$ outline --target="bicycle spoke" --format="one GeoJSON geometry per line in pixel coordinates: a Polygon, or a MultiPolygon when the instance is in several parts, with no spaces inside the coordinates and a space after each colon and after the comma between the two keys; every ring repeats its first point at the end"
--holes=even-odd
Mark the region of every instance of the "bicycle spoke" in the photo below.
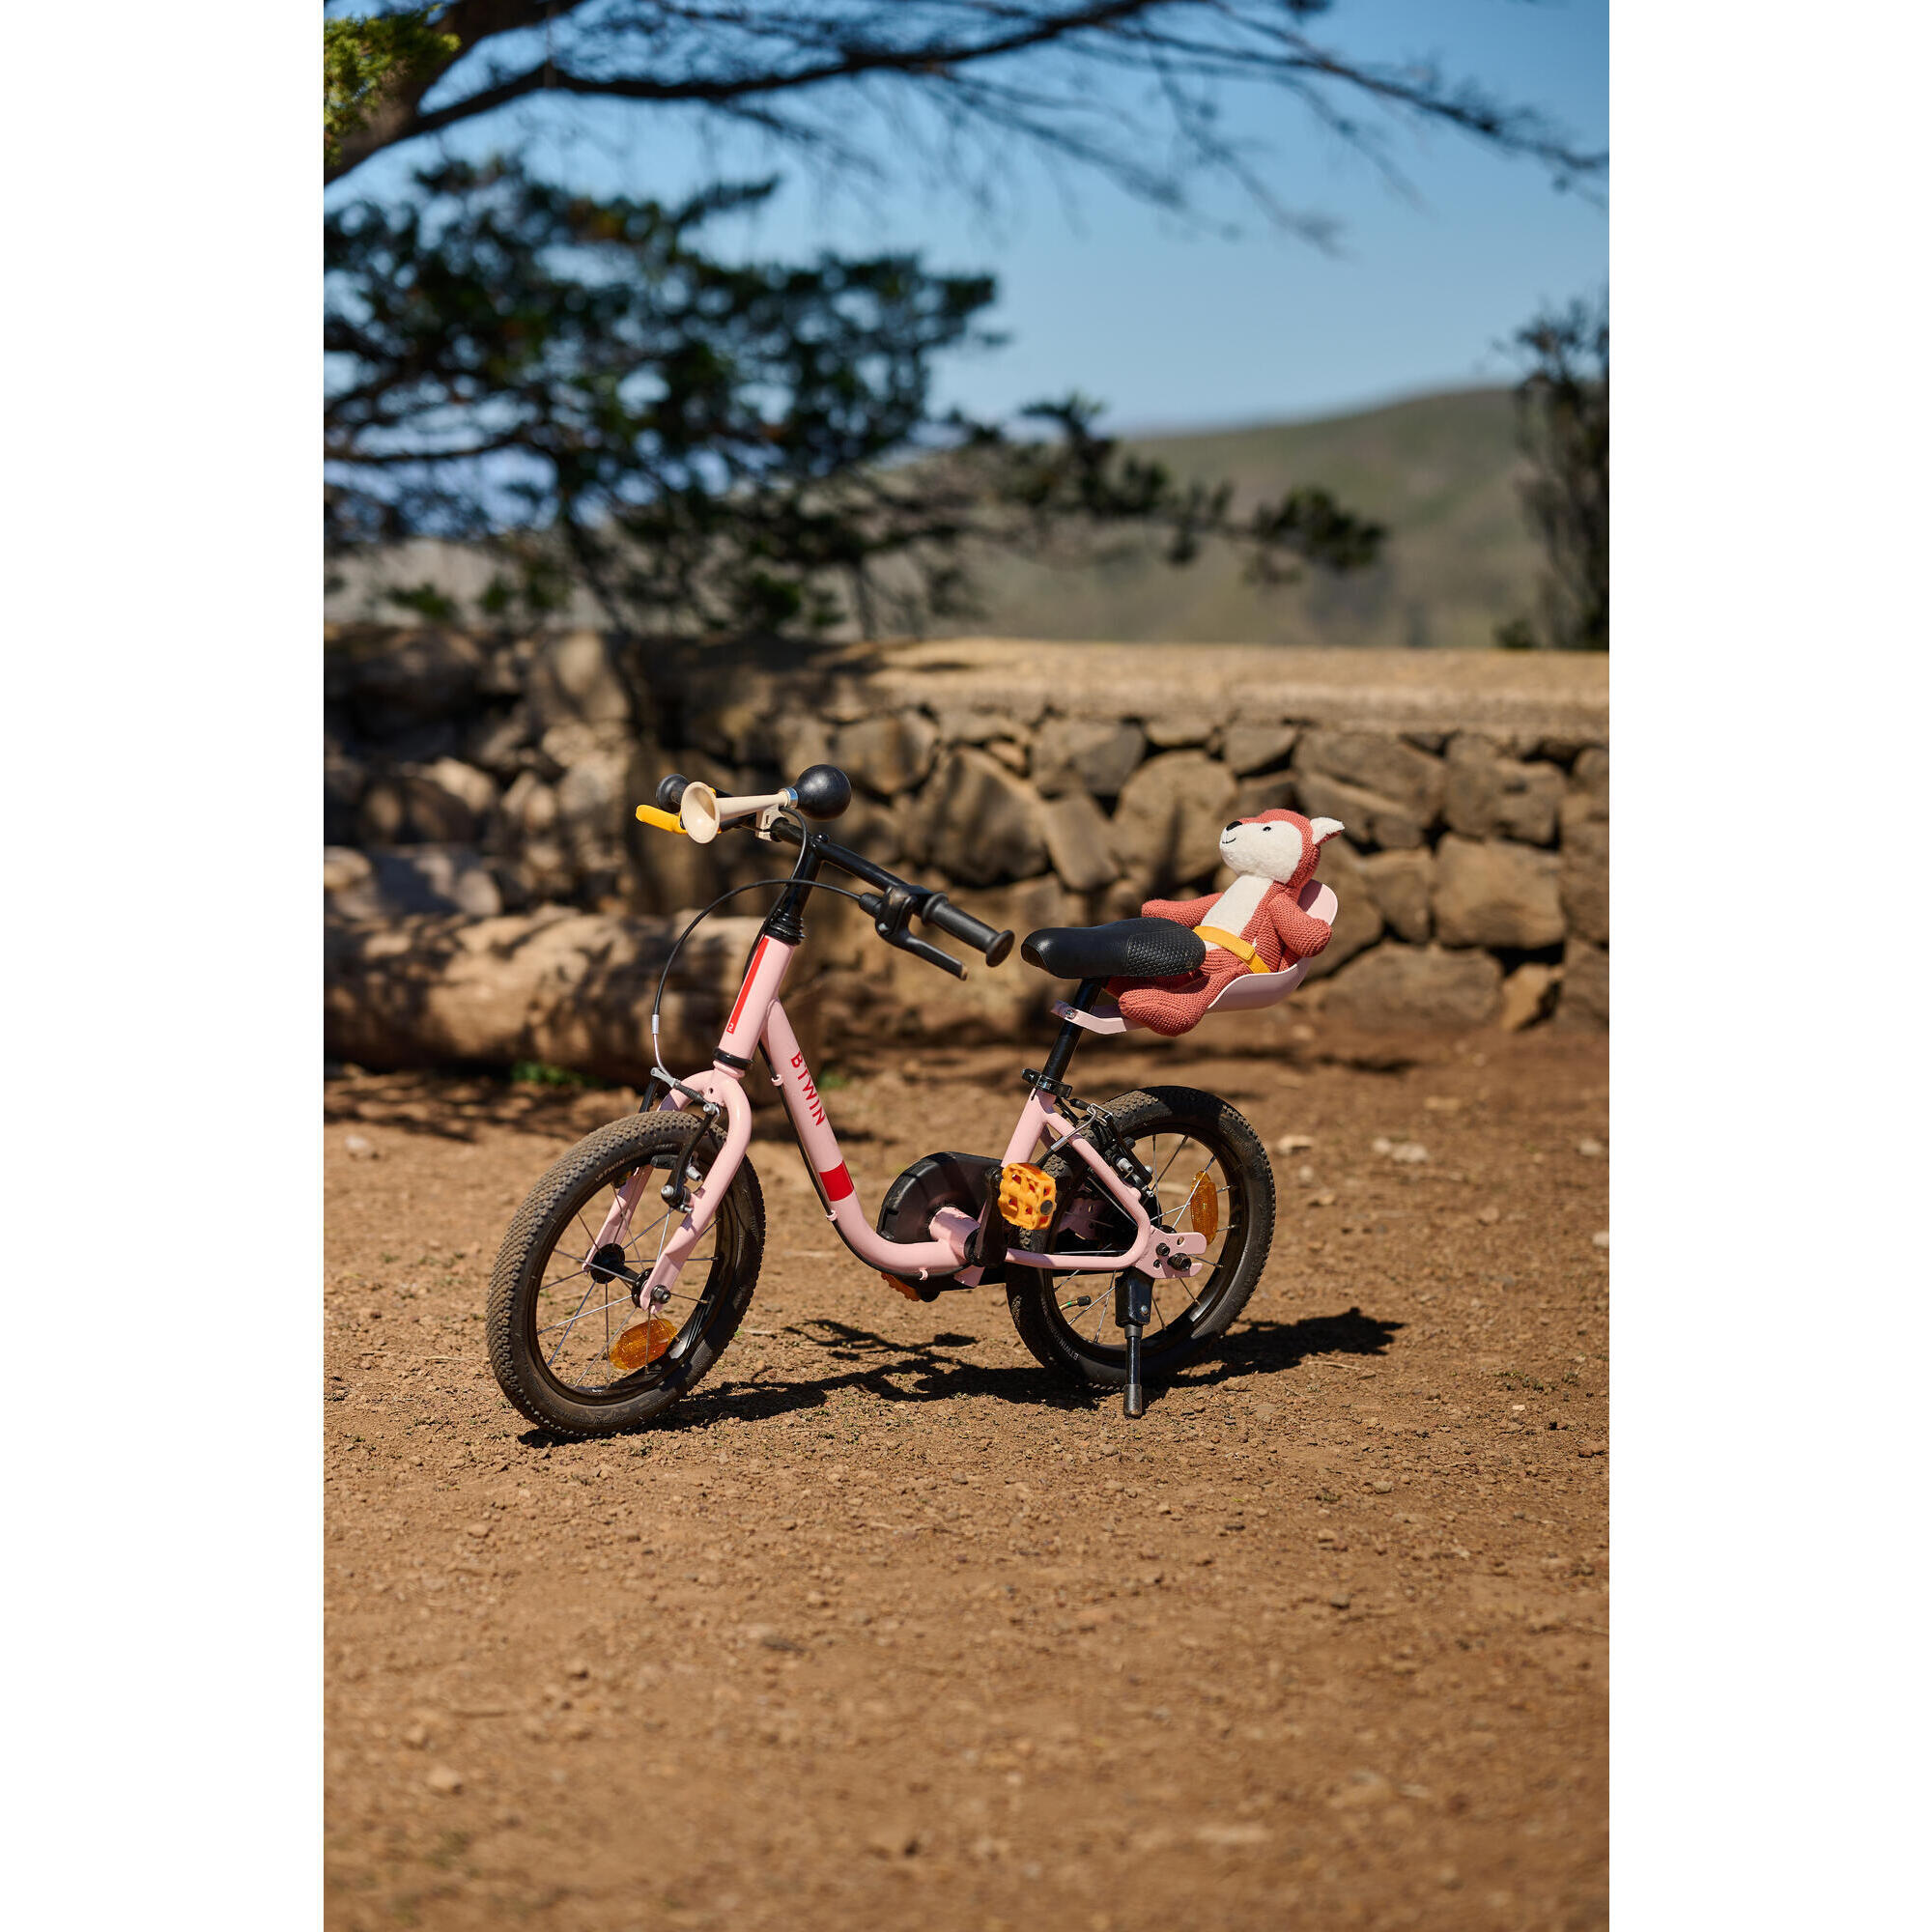
{"type": "MultiPolygon", "coordinates": [[[[1156,1189],[1180,1153],[1181,1150],[1189,1144],[1190,1136],[1182,1135],[1178,1141],[1173,1152],[1155,1177],[1154,1185],[1156,1189]]],[[[1158,1134],[1154,1137],[1155,1151],[1155,1158],[1158,1158],[1158,1134]]]]}
{"type": "Polygon", "coordinates": [[[547,1366],[554,1366],[555,1360],[577,1321],[582,1314],[591,1294],[595,1290],[597,1284],[593,1281],[587,1286],[578,1309],[565,1325],[563,1335],[559,1338],[556,1348],[548,1359],[547,1366]]]}
{"type": "MultiPolygon", "coordinates": [[[[599,1309],[579,1312],[594,1314],[619,1306],[635,1306],[627,1294],[601,1305],[599,1309]]],[[[548,1334],[559,1328],[568,1329],[577,1318],[573,1316],[562,1321],[551,1323],[539,1328],[536,1332],[540,1334],[548,1334]]]]}
{"type": "Polygon", "coordinates": [[[627,1251],[661,1227],[669,1217],[671,1211],[668,1207],[664,1213],[642,1230],[631,1236],[624,1244],[627,1251]]]}

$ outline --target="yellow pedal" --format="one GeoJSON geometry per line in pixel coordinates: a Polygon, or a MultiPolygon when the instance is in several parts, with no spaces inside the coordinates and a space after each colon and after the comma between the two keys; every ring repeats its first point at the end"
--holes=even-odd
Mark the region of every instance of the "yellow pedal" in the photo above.
{"type": "Polygon", "coordinates": [[[663,1355],[677,1336],[677,1325],[664,1317],[652,1317],[648,1321],[634,1324],[618,1335],[609,1350],[609,1359],[622,1373],[629,1374],[653,1362],[663,1355]]]}
{"type": "Polygon", "coordinates": [[[1211,1242],[1219,1229],[1218,1193],[1211,1181],[1209,1170],[1204,1170],[1197,1177],[1188,1201],[1189,1223],[1192,1230],[1211,1242]]]}
{"type": "Polygon", "coordinates": [[[1003,1165],[998,1197],[999,1212],[1008,1224],[1023,1231],[1033,1231],[1045,1227],[1052,1219],[1056,1203],[1056,1183],[1042,1169],[1031,1163],[1012,1162],[1003,1165]]]}

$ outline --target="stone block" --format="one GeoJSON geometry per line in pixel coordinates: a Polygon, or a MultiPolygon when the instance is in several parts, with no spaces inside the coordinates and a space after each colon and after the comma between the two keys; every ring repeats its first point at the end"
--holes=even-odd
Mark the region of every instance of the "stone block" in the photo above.
{"type": "Polygon", "coordinates": [[[1564,938],[1564,915],[1559,895],[1557,855],[1504,841],[1476,841],[1448,834],[1438,845],[1432,907],[1436,937],[1446,946],[1536,950],[1559,943],[1564,938]]]}
{"type": "Polygon", "coordinates": [[[1526,961],[1510,974],[1503,982],[1497,1024],[1506,1032],[1520,1031],[1547,1016],[1554,1004],[1561,979],[1559,970],[1540,961],[1526,961]]]}
{"type": "Polygon", "coordinates": [[[614,837],[634,818],[635,804],[645,796],[641,776],[632,774],[633,754],[627,747],[595,750],[570,765],[555,786],[557,821],[566,828],[597,829],[614,837]]]}
{"type": "Polygon", "coordinates": [[[1358,957],[1333,979],[1321,1010],[1364,1029],[1441,1029],[1485,1027],[1492,1023],[1501,1008],[1501,966],[1491,953],[1479,951],[1449,951],[1384,943],[1358,957]]]}
{"type": "Polygon", "coordinates": [[[1393,735],[1375,732],[1310,729],[1302,733],[1294,749],[1294,770],[1344,782],[1403,808],[1427,832],[1439,814],[1445,780],[1444,762],[1393,735]]]}
{"type": "Polygon", "coordinates": [[[1556,1008],[1555,1023],[1565,1027],[1602,1029],[1609,1025],[1608,951],[1573,938],[1565,945],[1562,992],[1556,1008]]]}
{"type": "Polygon", "coordinates": [[[1297,809],[1309,816],[1330,816],[1340,821],[1357,845],[1389,849],[1412,849],[1425,845],[1428,821],[1403,804],[1320,773],[1296,771],[1293,782],[1297,809]]]}
{"type": "Polygon", "coordinates": [[[770,732],[778,783],[788,783],[812,764],[837,762],[832,753],[834,735],[832,727],[816,713],[792,713],[778,720],[770,732]]]}
{"type": "Polygon", "coordinates": [[[775,721],[769,704],[757,699],[737,698],[700,708],[691,715],[688,730],[692,745],[728,766],[771,765],[776,762],[777,748],[772,729],[775,721]]]}
{"type": "Polygon", "coordinates": [[[491,917],[503,911],[496,880],[475,847],[456,845],[417,845],[399,849],[354,850],[328,847],[325,851],[325,903],[327,914],[348,919],[386,919],[422,914],[461,913],[491,917]]]}
{"type": "Polygon", "coordinates": [[[1591,747],[1579,753],[1572,772],[1571,781],[1561,802],[1559,816],[1562,841],[1568,842],[1575,826],[1607,822],[1609,810],[1607,751],[1601,747],[1591,747]]]}
{"type": "Polygon", "coordinates": [[[1206,879],[1217,869],[1218,835],[1230,816],[1236,786],[1226,768],[1198,750],[1164,752],[1137,768],[1122,789],[1111,828],[1112,849],[1124,874],[1157,895],[1189,882],[1206,879]]]}
{"type": "Polygon", "coordinates": [[[445,757],[437,760],[418,774],[460,800],[480,820],[497,801],[497,786],[489,775],[476,767],[455,757],[445,757]]]}
{"type": "Polygon", "coordinates": [[[465,845],[476,843],[481,828],[479,816],[460,798],[418,772],[396,772],[372,780],[363,790],[355,814],[356,842],[367,847],[423,843],[465,845]]]}
{"type": "Polygon", "coordinates": [[[1081,789],[1100,799],[1116,798],[1146,753],[1148,741],[1140,725],[1132,722],[1050,718],[1035,733],[1032,755],[1034,781],[1043,796],[1055,796],[1081,789]]]}
{"type": "Polygon", "coordinates": [[[1607,818],[1609,810],[1609,752],[1606,746],[1590,746],[1579,753],[1572,769],[1572,786],[1593,805],[1595,817],[1607,818]]]}
{"type": "MultiPolygon", "coordinates": [[[[824,829],[838,842],[881,865],[891,867],[897,863],[903,846],[905,818],[909,815],[903,801],[896,805],[875,799],[857,790],[844,814],[824,829]]],[[[834,883],[850,883],[837,878],[834,883]]]]}
{"type": "Polygon", "coordinates": [[[907,849],[914,860],[938,868],[952,879],[980,886],[1044,873],[1049,864],[1040,799],[1032,787],[980,749],[960,746],[950,753],[921,792],[908,826],[907,849]]]}
{"type": "Polygon", "coordinates": [[[487,712],[470,724],[464,734],[462,753],[466,761],[495,775],[509,776],[522,769],[535,741],[533,723],[527,706],[518,702],[507,709],[487,712]]]}
{"type": "Polygon", "coordinates": [[[932,722],[917,711],[899,711],[876,715],[839,727],[834,735],[829,760],[846,772],[856,785],[881,798],[889,798],[920,784],[930,772],[938,735],[932,722]]]}
{"type": "Polygon", "coordinates": [[[1225,696],[1192,688],[1176,694],[1173,701],[1156,713],[1150,713],[1140,721],[1151,745],[1160,750],[1205,747],[1228,720],[1230,706],[1225,696]]]}
{"type": "Polygon", "coordinates": [[[1606,946],[1609,939],[1609,826],[1605,820],[1590,819],[1571,823],[1565,830],[1560,856],[1559,885],[1561,901],[1570,935],[1596,946],[1606,946]]]}
{"type": "Polygon", "coordinates": [[[526,770],[518,776],[504,793],[501,803],[501,817],[506,842],[515,843],[526,838],[545,836],[554,828],[558,814],[555,789],[526,770]]]}
{"type": "Polygon", "coordinates": [[[543,757],[557,775],[580,763],[601,758],[629,757],[639,742],[627,726],[592,724],[577,720],[564,720],[546,728],[539,743],[543,757]]]}
{"type": "Polygon", "coordinates": [[[371,918],[383,916],[380,897],[375,889],[373,862],[365,852],[352,847],[326,845],[324,855],[324,882],[326,909],[346,918],[371,918]]]}
{"type": "Polygon", "coordinates": [[[1244,777],[1275,764],[1292,751],[1299,732],[1294,724],[1246,722],[1237,721],[1227,727],[1223,735],[1222,761],[1237,776],[1244,777]]]}
{"type": "Polygon", "coordinates": [[[939,740],[948,745],[985,745],[996,739],[1026,740],[1030,735],[1031,718],[1017,714],[1013,709],[999,705],[956,705],[939,704],[935,708],[939,740]]]}
{"type": "Polygon", "coordinates": [[[582,630],[567,634],[534,650],[526,674],[528,701],[540,729],[571,718],[589,724],[630,724],[634,717],[631,698],[603,637],[595,631],[582,630]]]}
{"type": "Polygon", "coordinates": [[[1420,945],[1431,936],[1431,899],[1435,869],[1433,855],[1427,848],[1375,852],[1360,863],[1367,886],[1389,928],[1404,942],[1420,945]]]}
{"type": "Polygon", "coordinates": [[[1119,876],[1119,867],[1111,851],[1108,821],[1091,797],[1082,790],[1045,801],[1042,815],[1045,842],[1056,875],[1072,892],[1085,894],[1102,889],[1119,876]]]}
{"type": "Polygon", "coordinates": [[[1442,813],[1450,830],[1471,838],[1508,838],[1527,844],[1546,845],[1553,841],[1565,787],[1564,774],[1550,763],[1526,763],[1503,756],[1492,740],[1473,734],[1460,733],[1449,742],[1442,813]]]}

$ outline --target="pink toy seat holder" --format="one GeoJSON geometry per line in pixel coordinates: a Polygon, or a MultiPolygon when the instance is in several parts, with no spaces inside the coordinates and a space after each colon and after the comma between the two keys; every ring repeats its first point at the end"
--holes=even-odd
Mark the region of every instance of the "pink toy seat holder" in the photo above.
{"type": "MultiPolygon", "coordinates": [[[[1272,1006],[1292,992],[1305,978],[1312,961],[1303,959],[1276,973],[1243,973],[1224,986],[1212,1001],[1203,1017],[1218,1012],[1249,1011],[1272,1006]]],[[[1058,1000],[1050,1007],[1055,1015],[1098,1035],[1115,1035],[1146,1029],[1122,1016],[1111,1002],[1082,1012],[1058,1000]]],[[[1296,895],[1301,909],[1332,926],[1340,905],[1331,888],[1318,881],[1309,881],[1296,895]]]]}

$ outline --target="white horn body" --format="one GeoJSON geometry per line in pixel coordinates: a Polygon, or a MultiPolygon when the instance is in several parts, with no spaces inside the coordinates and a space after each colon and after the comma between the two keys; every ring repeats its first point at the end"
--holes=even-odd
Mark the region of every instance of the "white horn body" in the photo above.
{"type": "Polygon", "coordinates": [[[697,844],[709,843],[716,838],[724,820],[792,802],[793,794],[788,790],[761,796],[738,796],[720,798],[712,787],[700,781],[693,781],[685,787],[680,804],[679,818],[685,832],[697,844]]]}

